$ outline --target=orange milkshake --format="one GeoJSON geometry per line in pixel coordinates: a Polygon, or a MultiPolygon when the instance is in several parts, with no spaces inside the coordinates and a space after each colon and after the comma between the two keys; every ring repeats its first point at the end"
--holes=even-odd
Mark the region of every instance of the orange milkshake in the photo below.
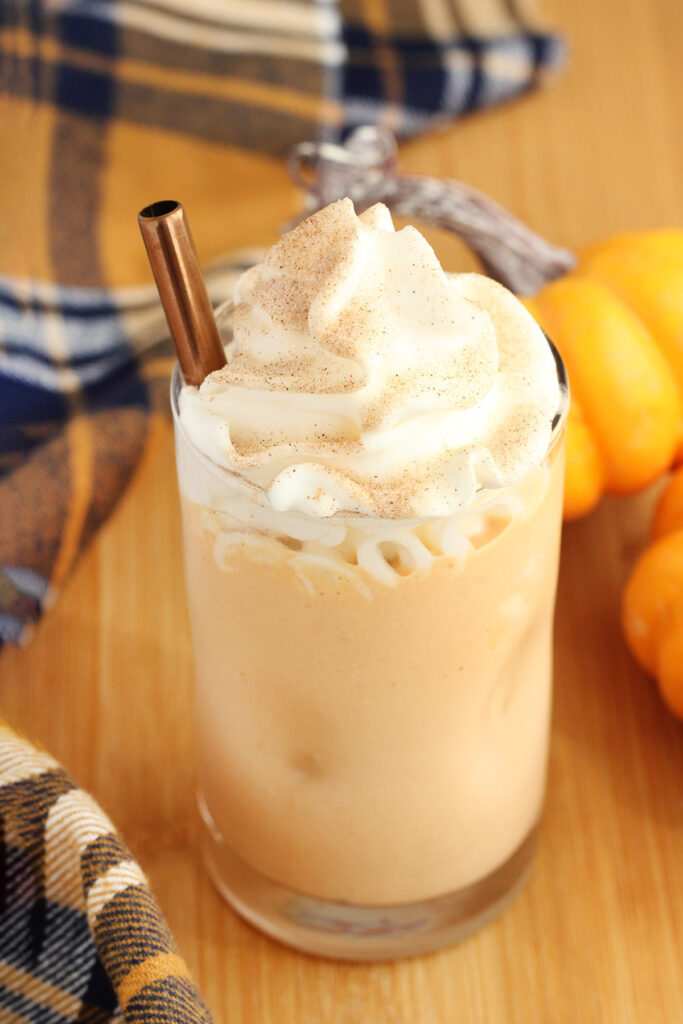
{"type": "Polygon", "coordinates": [[[566,388],[548,342],[518,301],[499,285],[479,275],[445,275],[426,241],[412,227],[396,233],[384,206],[356,216],[349,199],[322,210],[282,239],[237,285],[227,365],[195,388],[177,386],[174,402],[188,592],[197,674],[198,774],[206,859],[219,889],[244,916],[284,942],[324,955],[368,959],[416,953],[457,939],[495,914],[521,883],[530,865],[543,798],[551,694],[553,609],[560,533],[566,388]]]}

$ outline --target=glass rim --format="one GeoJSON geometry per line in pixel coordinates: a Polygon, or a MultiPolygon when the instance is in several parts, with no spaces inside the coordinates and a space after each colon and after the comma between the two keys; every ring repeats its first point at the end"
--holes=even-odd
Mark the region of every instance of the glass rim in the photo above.
{"type": "MultiPolygon", "coordinates": [[[[215,475],[235,486],[240,486],[262,500],[267,500],[266,489],[252,483],[237,470],[232,470],[215,462],[193,443],[180,419],[179,400],[180,392],[185,383],[177,360],[173,368],[170,384],[170,401],[175,428],[196,457],[215,475]]],[[[503,494],[523,481],[528,474],[518,480],[496,487],[483,487],[476,491],[473,500],[462,508],[450,513],[398,518],[394,519],[341,510],[328,517],[324,517],[326,522],[345,520],[360,522],[384,522],[414,524],[463,515],[485,500],[503,494]]],[[[552,455],[564,433],[570,402],[569,381],[565,365],[559,352],[549,336],[543,332],[555,362],[559,391],[558,405],[551,424],[551,433],[548,446],[539,465],[552,455]]],[[[229,317],[235,307],[231,299],[214,308],[214,315],[220,328],[229,317]]],[[[280,513],[273,509],[274,513],[310,520],[323,518],[309,513],[292,510],[280,513]]],[[[536,464],[529,472],[537,468],[536,464]]]]}

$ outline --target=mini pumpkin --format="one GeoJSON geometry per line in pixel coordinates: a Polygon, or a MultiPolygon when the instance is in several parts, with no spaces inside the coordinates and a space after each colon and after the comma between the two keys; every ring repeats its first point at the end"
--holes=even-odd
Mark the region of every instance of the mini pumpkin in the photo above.
{"type": "Polygon", "coordinates": [[[629,578],[624,592],[622,610],[623,629],[628,645],[641,667],[657,680],[661,695],[673,713],[683,720],[683,467],[674,474],[660,497],[653,521],[653,541],[639,558],[629,578]]]}
{"type": "Polygon", "coordinates": [[[572,402],[567,428],[567,463],[565,489],[565,518],[575,518],[591,510],[605,492],[629,495],[653,482],[683,451],[683,230],[668,229],[619,235],[583,250],[574,270],[544,286],[532,299],[522,300],[558,348],[568,368],[572,402]]]}

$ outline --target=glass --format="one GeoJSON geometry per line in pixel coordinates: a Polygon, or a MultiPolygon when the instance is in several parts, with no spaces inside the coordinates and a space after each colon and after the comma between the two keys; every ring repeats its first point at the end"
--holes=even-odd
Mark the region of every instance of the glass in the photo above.
{"type": "MultiPolygon", "coordinates": [[[[454,942],[495,917],[523,884],[531,868],[544,796],[551,699],[553,615],[561,522],[567,384],[563,364],[553,347],[562,392],[550,445],[542,464],[513,486],[482,492],[466,510],[452,517],[393,521],[338,514],[328,520],[271,510],[258,489],[208,460],[188,439],[178,418],[179,370],[175,371],[172,387],[189,608],[195,657],[199,804],[205,862],[218,890],[242,916],[269,935],[307,952],[343,959],[370,960],[412,955],[454,942]]],[[[224,333],[230,329],[227,305],[217,314],[224,333]]]]}

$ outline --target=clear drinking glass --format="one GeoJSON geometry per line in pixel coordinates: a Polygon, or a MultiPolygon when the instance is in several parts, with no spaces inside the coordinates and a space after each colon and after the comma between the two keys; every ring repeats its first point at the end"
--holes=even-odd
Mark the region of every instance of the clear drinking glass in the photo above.
{"type": "MultiPolygon", "coordinates": [[[[210,461],[190,443],[178,418],[179,370],[174,371],[172,390],[188,596],[195,660],[199,803],[206,865],[219,891],[243,917],[273,937],[313,954],[356,960],[386,959],[427,951],[458,940],[497,915],[527,878],[533,858],[544,795],[551,700],[553,615],[560,539],[567,387],[563,363],[553,347],[561,393],[549,448],[543,462],[514,486],[481,492],[468,508],[456,516],[397,521],[338,514],[328,519],[272,511],[258,489],[210,461]]],[[[217,313],[222,331],[229,331],[229,306],[217,313]]]]}

